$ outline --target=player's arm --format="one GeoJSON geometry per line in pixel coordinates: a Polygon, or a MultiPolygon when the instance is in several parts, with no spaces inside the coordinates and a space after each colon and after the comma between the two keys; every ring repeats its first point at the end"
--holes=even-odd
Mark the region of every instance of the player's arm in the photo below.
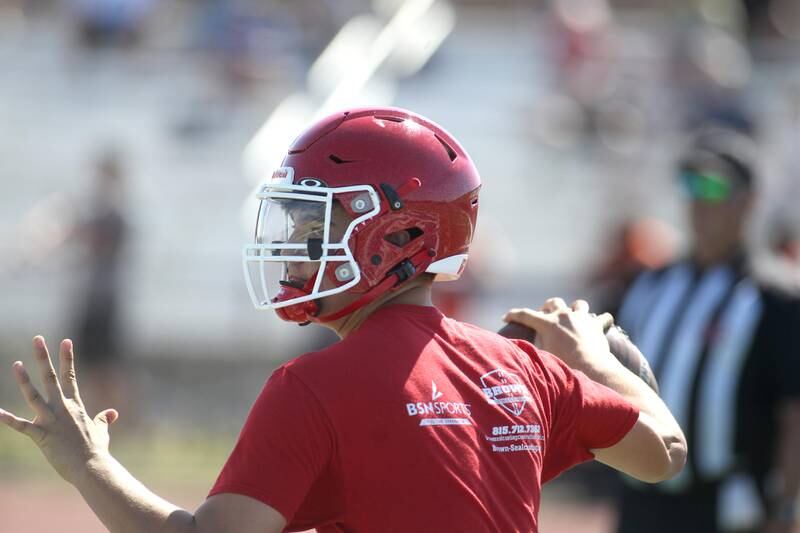
{"type": "Polygon", "coordinates": [[[631,476],[646,482],[658,482],[674,477],[684,467],[687,451],[686,440],[680,427],[660,397],[638,377],[627,369],[610,353],[608,343],[603,331],[604,322],[609,318],[590,315],[587,302],[578,300],[569,307],[559,298],[550,299],[539,311],[528,309],[513,309],[506,316],[506,320],[519,323],[538,331],[537,344],[543,349],[556,355],[572,368],[581,371],[592,380],[614,390],[640,411],[638,420],[627,434],[613,446],[592,450],[596,459],[631,476]]]}
{"type": "Polygon", "coordinates": [[[615,358],[611,357],[607,364],[596,364],[582,370],[591,379],[606,386],[619,393],[640,410],[639,418],[631,430],[617,443],[611,447],[591,450],[597,460],[644,482],[655,483],[672,478],[681,471],[685,463],[687,451],[686,441],[681,429],[664,403],[651,389],[624,368],[615,358]]]}
{"type": "Polygon", "coordinates": [[[173,505],[147,489],[110,455],[90,461],[80,478],[74,484],[97,516],[111,532],[137,532],[148,531],[170,533],[280,533],[284,528],[287,522],[278,511],[257,500],[239,494],[222,494],[210,497],[193,513],[173,505]]]}
{"type": "Polygon", "coordinates": [[[193,514],[166,501],[149,490],[129,473],[108,451],[109,439],[108,426],[118,418],[117,412],[109,408],[92,419],[88,416],[80,398],[76,380],[71,341],[63,341],[59,349],[60,376],[55,372],[43,338],[37,336],[34,340],[35,359],[44,385],[45,396],[36,389],[22,363],[14,363],[14,373],[22,394],[36,415],[34,421],[25,420],[0,409],[0,421],[32,439],[59,474],[78,489],[91,508],[110,531],[138,533],[144,531],[186,533],[262,532],[279,533],[287,523],[280,513],[263,503],[245,496],[222,494],[210,498],[193,514]]]}

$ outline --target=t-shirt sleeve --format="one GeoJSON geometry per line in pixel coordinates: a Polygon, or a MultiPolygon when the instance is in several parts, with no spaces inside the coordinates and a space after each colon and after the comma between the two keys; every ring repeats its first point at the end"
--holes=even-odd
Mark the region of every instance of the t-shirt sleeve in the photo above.
{"type": "Polygon", "coordinates": [[[249,413],[236,445],[209,494],[234,493],[248,496],[264,503],[277,510],[290,522],[315,481],[328,464],[333,453],[335,439],[332,427],[318,400],[307,386],[287,368],[281,367],[272,374],[249,413]]]}
{"type": "Polygon", "coordinates": [[[542,474],[542,483],[547,482],[571,467],[594,457],[590,450],[610,447],[620,441],[632,428],[638,419],[639,410],[615,391],[590,379],[581,372],[572,370],[554,355],[534,348],[530,344],[520,341],[519,345],[529,353],[534,362],[540,364],[546,381],[550,405],[550,426],[542,474]]]}

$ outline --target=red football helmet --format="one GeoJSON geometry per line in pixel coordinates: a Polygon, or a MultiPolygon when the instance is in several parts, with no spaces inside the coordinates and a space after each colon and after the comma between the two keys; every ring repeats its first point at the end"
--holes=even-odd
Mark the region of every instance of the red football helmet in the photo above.
{"type": "Polygon", "coordinates": [[[274,309],[282,319],[297,322],[325,322],[344,316],[424,272],[436,273],[436,280],[457,279],[464,268],[476,221],[480,180],[476,167],[458,142],[435,123],[408,111],[395,108],[367,108],[341,112],[321,120],[295,139],[280,167],[256,195],[261,200],[254,243],[243,249],[247,287],[257,309],[274,309]],[[363,295],[344,309],[321,315],[318,299],[345,291],[363,295]],[[400,240],[391,238],[398,233],[405,236],[400,240]]]}

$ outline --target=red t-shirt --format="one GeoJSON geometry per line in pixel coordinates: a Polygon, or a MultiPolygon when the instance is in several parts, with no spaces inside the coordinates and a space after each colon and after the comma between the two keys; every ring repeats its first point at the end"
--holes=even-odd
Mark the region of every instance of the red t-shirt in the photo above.
{"type": "Polygon", "coordinates": [[[536,533],[541,485],[575,464],[593,458],[590,449],[608,447],[618,442],[635,424],[639,412],[615,392],[570,369],[557,358],[523,341],[511,341],[491,332],[447,318],[433,307],[393,305],[377,309],[356,332],[328,349],[303,355],[275,370],[255,402],[236,445],[210,494],[237,493],[261,500],[288,519],[287,532],[316,528],[320,532],[468,532],[536,533]]]}

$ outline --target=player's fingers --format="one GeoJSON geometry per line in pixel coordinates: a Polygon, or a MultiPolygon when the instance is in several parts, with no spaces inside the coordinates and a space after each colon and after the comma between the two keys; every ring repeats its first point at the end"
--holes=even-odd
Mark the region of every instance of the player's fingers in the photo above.
{"type": "Polygon", "coordinates": [[[584,312],[588,313],[590,308],[588,302],[582,299],[578,299],[570,304],[570,309],[577,312],[584,312]]]}
{"type": "Polygon", "coordinates": [[[60,399],[62,395],[60,386],[57,375],[53,366],[44,338],[40,335],[33,338],[34,354],[34,358],[38,366],[41,378],[50,401],[60,399]]]}
{"type": "Polygon", "coordinates": [[[36,441],[41,440],[45,431],[42,428],[27,420],[18,417],[0,408],[0,422],[6,425],[20,433],[27,435],[36,441]]]}
{"type": "Polygon", "coordinates": [[[97,414],[94,418],[95,423],[101,424],[107,426],[112,425],[119,417],[119,413],[114,409],[107,409],[97,414]]]}
{"type": "Polygon", "coordinates": [[[22,362],[18,361],[13,364],[14,374],[19,387],[26,401],[29,405],[36,413],[40,417],[49,417],[53,414],[45,400],[31,382],[30,377],[22,362]]]}
{"type": "Polygon", "coordinates": [[[66,339],[61,342],[59,350],[59,367],[61,383],[63,393],[66,398],[78,398],[79,396],[74,361],[74,348],[71,340],[66,339]]]}
{"type": "Polygon", "coordinates": [[[614,325],[614,318],[612,314],[608,312],[597,315],[596,319],[601,322],[604,330],[608,330],[610,328],[614,325]]]}
{"type": "Polygon", "coordinates": [[[546,300],[542,306],[541,305],[540,311],[551,313],[568,309],[566,302],[562,298],[558,297],[554,297],[546,300]]]}
{"type": "Polygon", "coordinates": [[[551,326],[554,319],[545,313],[526,308],[516,308],[510,310],[504,315],[503,320],[507,322],[513,322],[521,324],[527,327],[538,331],[542,331],[551,326]]]}

